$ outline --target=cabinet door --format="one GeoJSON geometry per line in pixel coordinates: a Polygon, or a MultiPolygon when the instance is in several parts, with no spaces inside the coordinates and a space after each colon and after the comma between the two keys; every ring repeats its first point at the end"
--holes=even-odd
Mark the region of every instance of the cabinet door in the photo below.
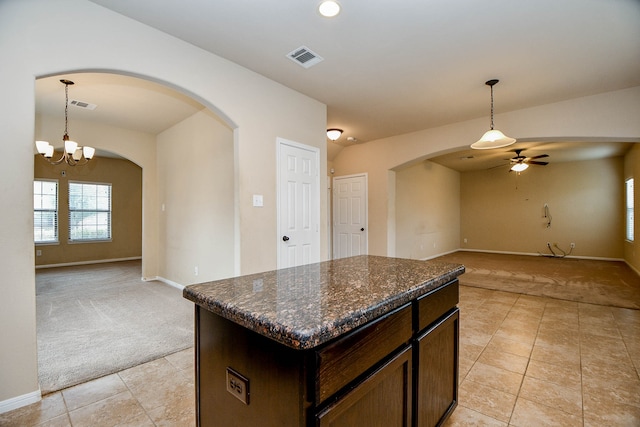
{"type": "Polygon", "coordinates": [[[411,346],[407,348],[369,376],[347,394],[318,415],[316,424],[321,427],[350,427],[357,426],[380,427],[408,427],[411,423],[411,346]]]}
{"type": "Polygon", "coordinates": [[[458,344],[459,322],[459,310],[457,309],[439,321],[418,338],[417,397],[416,414],[418,427],[431,427],[439,425],[445,420],[457,404],[458,396],[458,344]]]}

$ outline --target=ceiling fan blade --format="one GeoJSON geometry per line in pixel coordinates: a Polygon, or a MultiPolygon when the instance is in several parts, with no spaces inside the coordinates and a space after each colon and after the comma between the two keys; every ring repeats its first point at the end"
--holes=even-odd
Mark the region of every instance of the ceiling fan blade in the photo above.
{"type": "Polygon", "coordinates": [[[548,162],[533,161],[529,161],[525,163],[527,163],[531,165],[547,165],[550,163],[548,162]]]}
{"type": "Polygon", "coordinates": [[[543,154],[539,155],[530,157],[530,159],[535,159],[549,157],[549,155],[547,154],[543,154]]]}

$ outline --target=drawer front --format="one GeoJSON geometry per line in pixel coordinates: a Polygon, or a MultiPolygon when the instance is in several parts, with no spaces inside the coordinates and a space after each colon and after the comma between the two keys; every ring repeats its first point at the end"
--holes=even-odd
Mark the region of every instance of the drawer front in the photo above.
{"type": "Polygon", "coordinates": [[[417,302],[418,308],[418,321],[417,330],[421,331],[457,305],[459,300],[459,287],[458,280],[455,279],[437,290],[421,297],[417,302]]]}
{"type": "Polygon", "coordinates": [[[410,341],[412,334],[412,321],[411,306],[408,304],[381,318],[364,326],[321,349],[316,353],[317,361],[317,374],[316,405],[320,403],[348,384],[402,345],[410,341]]]}

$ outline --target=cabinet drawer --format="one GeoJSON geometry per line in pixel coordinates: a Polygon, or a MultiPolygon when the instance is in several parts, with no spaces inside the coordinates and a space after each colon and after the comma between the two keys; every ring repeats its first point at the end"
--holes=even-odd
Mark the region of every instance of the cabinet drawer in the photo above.
{"type": "Polygon", "coordinates": [[[458,280],[455,279],[442,287],[420,298],[417,303],[418,307],[418,325],[417,330],[421,331],[457,305],[459,300],[459,287],[458,280]]]}
{"type": "Polygon", "coordinates": [[[412,336],[412,321],[411,306],[408,304],[387,315],[360,328],[317,351],[316,355],[317,361],[316,403],[318,404],[335,393],[405,343],[409,342],[412,336]]]}

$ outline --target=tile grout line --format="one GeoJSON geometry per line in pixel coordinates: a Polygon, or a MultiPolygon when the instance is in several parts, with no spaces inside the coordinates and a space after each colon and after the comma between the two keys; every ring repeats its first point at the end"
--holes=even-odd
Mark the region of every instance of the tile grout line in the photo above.
{"type": "MultiPolygon", "coordinates": [[[[544,312],[546,309],[547,303],[545,302],[544,308],[538,322],[536,333],[531,349],[528,356],[527,365],[523,374],[521,382],[516,396],[516,400],[510,416],[509,418],[508,425],[511,426],[511,422],[515,408],[520,398],[520,394],[525,378],[527,372],[531,361],[531,358],[540,329],[541,323],[544,316],[544,312]]],[[[516,301],[518,301],[521,297],[520,295],[516,301]]]]}
{"type": "Polygon", "coordinates": [[[121,371],[117,373],[118,376],[132,396],[136,401],[147,417],[152,424],[157,427],[156,423],[154,421],[147,411],[131,388],[129,386],[125,380],[125,379],[120,376],[121,371]]]}

